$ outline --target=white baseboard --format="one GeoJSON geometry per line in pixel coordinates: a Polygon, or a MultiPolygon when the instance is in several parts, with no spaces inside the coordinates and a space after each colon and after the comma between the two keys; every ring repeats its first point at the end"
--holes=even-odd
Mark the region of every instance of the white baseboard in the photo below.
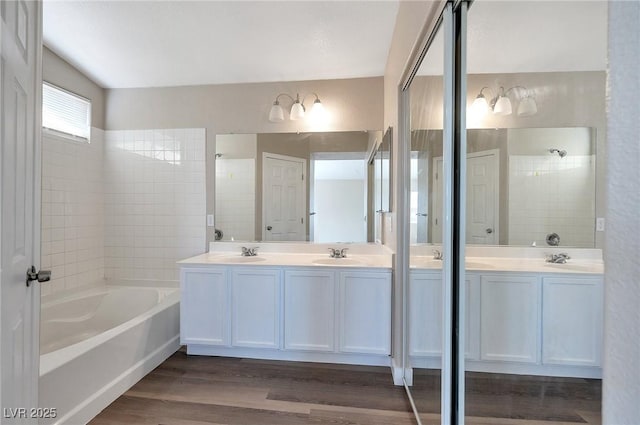
{"type": "Polygon", "coordinates": [[[386,355],[362,354],[338,353],[311,352],[273,349],[249,348],[221,347],[193,344],[187,344],[187,354],[192,355],[220,356],[229,357],[293,361],[347,364],[377,366],[391,366],[391,358],[386,355]]]}
{"type": "Polygon", "coordinates": [[[179,335],[177,335],[142,359],[106,385],[100,390],[90,396],[64,416],[58,419],[54,425],[69,425],[86,424],[110,404],[156,367],[179,349],[179,335]]]}

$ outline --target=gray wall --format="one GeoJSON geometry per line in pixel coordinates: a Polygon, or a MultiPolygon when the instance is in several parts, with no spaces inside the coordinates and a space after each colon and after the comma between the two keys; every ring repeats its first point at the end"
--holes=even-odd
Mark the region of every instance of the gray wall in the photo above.
{"type": "Polygon", "coordinates": [[[42,63],[43,69],[43,80],[50,83],[91,100],[92,122],[90,126],[105,129],[105,90],[99,86],[74,67],[44,46],[42,63]]]}
{"type": "MultiPolygon", "coordinates": [[[[207,129],[207,178],[208,186],[213,184],[215,173],[213,168],[215,151],[215,134],[244,133],[292,133],[312,131],[351,131],[381,129],[383,115],[383,77],[291,82],[235,84],[157,88],[125,89],[107,89],[106,126],[110,129],[140,129],[198,127],[207,129]],[[268,114],[275,97],[282,91],[294,95],[297,91],[302,95],[314,92],[318,94],[330,118],[328,125],[321,128],[315,127],[306,121],[291,121],[287,119],[281,123],[268,122],[268,114]]],[[[207,214],[214,214],[214,190],[207,190],[207,214]]],[[[213,228],[207,228],[207,241],[214,241],[213,228]]],[[[286,111],[291,104],[285,98],[281,98],[281,104],[286,111]]],[[[307,97],[305,105],[311,105],[315,97],[307,97]]]]}
{"type": "Polygon", "coordinates": [[[640,104],[637,100],[640,96],[640,62],[637,57],[640,50],[640,3],[610,1],[609,6],[608,24],[609,44],[608,106],[607,193],[607,223],[605,261],[605,317],[603,383],[603,425],[631,425],[640,423],[640,326],[640,264],[638,257],[640,250],[640,166],[640,104]]]}

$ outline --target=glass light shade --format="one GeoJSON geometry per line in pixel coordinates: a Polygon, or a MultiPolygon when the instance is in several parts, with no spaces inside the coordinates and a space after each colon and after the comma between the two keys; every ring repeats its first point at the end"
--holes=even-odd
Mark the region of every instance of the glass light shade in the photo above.
{"type": "Polygon", "coordinates": [[[499,97],[495,104],[494,109],[493,111],[495,115],[508,115],[512,113],[512,106],[510,101],[509,98],[503,95],[499,97]]]}
{"type": "Polygon", "coordinates": [[[324,107],[319,99],[316,99],[312,107],[311,111],[311,115],[316,119],[321,119],[325,116],[325,111],[324,107]]]}
{"type": "Polygon", "coordinates": [[[487,114],[490,110],[489,105],[484,95],[480,94],[476,98],[472,104],[471,109],[474,114],[478,116],[483,116],[487,114]]]}
{"type": "Polygon", "coordinates": [[[280,122],[284,121],[284,113],[282,108],[279,104],[278,102],[274,102],[274,103],[271,108],[269,115],[269,121],[272,122],[280,122]]]}
{"type": "Polygon", "coordinates": [[[527,96],[522,99],[518,107],[517,114],[520,116],[531,116],[537,114],[537,105],[534,98],[527,96]]]}
{"type": "Polygon", "coordinates": [[[302,104],[298,101],[296,101],[292,106],[290,114],[290,119],[292,120],[296,120],[303,119],[305,114],[304,108],[303,108],[302,104]]]}

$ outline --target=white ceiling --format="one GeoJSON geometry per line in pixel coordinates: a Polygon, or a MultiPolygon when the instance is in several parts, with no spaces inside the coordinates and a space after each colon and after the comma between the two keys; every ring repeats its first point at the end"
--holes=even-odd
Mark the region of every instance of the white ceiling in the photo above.
{"type": "MultiPolygon", "coordinates": [[[[398,8],[398,1],[285,0],[275,1],[140,1],[44,0],[44,41],[47,46],[105,88],[147,87],[368,77],[383,75],[398,8]]],[[[606,0],[577,1],[476,0],[469,11],[468,48],[468,73],[498,73],[606,70],[607,10],[606,0]]],[[[421,75],[440,74],[442,67],[442,41],[439,37],[420,70],[421,75]]]]}
{"type": "Polygon", "coordinates": [[[168,86],[367,77],[383,75],[398,8],[398,1],[99,1],[77,0],[68,1],[46,0],[44,4],[44,42],[49,48],[82,71],[102,87],[111,88],[168,86]]]}

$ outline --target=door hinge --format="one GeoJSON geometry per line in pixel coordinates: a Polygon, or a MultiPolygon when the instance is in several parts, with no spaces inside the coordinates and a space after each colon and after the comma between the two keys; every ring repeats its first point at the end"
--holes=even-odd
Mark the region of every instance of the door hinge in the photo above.
{"type": "Polygon", "coordinates": [[[435,175],[435,179],[438,180],[438,174],[436,171],[435,175]]]}
{"type": "Polygon", "coordinates": [[[304,224],[303,218],[300,219],[302,225],[303,224],[304,224]]]}
{"type": "Polygon", "coordinates": [[[304,174],[301,175],[301,180],[304,181],[304,174]]]}

